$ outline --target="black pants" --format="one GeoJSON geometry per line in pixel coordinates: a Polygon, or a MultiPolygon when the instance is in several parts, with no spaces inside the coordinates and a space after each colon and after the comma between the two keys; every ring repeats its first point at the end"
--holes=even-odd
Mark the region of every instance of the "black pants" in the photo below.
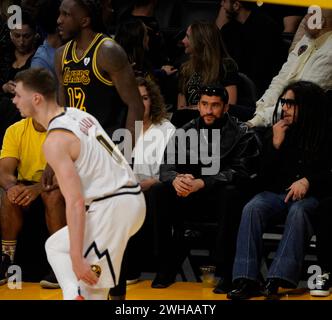
{"type": "Polygon", "coordinates": [[[158,263],[158,272],[172,274],[176,274],[186,255],[186,250],[184,240],[184,233],[185,221],[196,220],[201,220],[214,218],[218,225],[215,246],[215,261],[217,265],[217,269],[220,276],[231,278],[233,262],[235,254],[237,234],[243,207],[253,194],[253,188],[245,188],[238,186],[231,185],[225,186],[217,186],[210,189],[204,188],[192,194],[185,198],[177,196],[173,186],[169,184],[160,183],[153,186],[151,190],[151,212],[153,217],[156,252],[158,263]]]}
{"type": "Polygon", "coordinates": [[[315,230],[317,241],[317,253],[318,263],[322,269],[326,272],[332,272],[332,255],[331,251],[332,235],[332,197],[329,197],[322,200],[317,210],[317,214],[314,222],[315,230]]]}

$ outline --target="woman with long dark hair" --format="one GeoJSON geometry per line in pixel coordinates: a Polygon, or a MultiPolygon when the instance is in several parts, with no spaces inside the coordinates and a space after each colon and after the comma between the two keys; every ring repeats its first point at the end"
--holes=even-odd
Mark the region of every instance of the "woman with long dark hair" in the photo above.
{"type": "Polygon", "coordinates": [[[145,53],[148,49],[148,43],[149,39],[148,35],[147,28],[142,21],[138,20],[132,20],[126,22],[119,25],[115,37],[115,39],[119,45],[120,44],[127,54],[129,62],[130,62],[137,76],[146,76],[152,72],[152,67],[146,58],[145,53]]]}
{"type": "Polygon", "coordinates": [[[237,104],[237,92],[238,72],[236,63],[229,56],[224,45],[218,28],[214,23],[201,21],[192,23],[188,28],[183,42],[185,49],[185,53],[189,55],[188,61],[183,64],[180,72],[178,102],[178,108],[191,107],[195,107],[199,99],[199,86],[214,83],[220,83],[225,87],[229,95],[229,104],[237,104]]]}

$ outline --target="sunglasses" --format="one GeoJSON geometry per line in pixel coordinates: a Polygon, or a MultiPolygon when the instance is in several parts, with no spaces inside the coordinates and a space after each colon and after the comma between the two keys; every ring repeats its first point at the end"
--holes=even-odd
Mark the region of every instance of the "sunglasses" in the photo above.
{"type": "Polygon", "coordinates": [[[226,104],[228,101],[228,95],[227,90],[221,87],[213,87],[205,86],[207,87],[202,87],[200,90],[200,94],[203,95],[214,96],[220,96],[223,102],[224,101],[226,104]]]}
{"type": "Polygon", "coordinates": [[[295,99],[290,99],[280,98],[280,100],[279,100],[282,107],[283,107],[285,104],[288,109],[297,105],[297,103],[295,99]]]}

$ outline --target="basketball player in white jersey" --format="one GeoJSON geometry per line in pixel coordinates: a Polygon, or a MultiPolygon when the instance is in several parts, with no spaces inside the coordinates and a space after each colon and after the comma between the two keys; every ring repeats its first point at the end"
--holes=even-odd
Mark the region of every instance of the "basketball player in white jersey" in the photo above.
{"type": "Polygon", "coordinates": [[[125,297],[125,286],[119,286],[120,273],[122,260],[128,239],[141,228],[145,215],[145,202],[139,186],[129,165],[94,117],[87,113],[73,108],[63,108],[56,103],[56,84],[51,74],[45,69],[30,69],[17,74],[14,102],[23,117],[31,117],[48,129],[48,134],[43,147],[46,159],[55,172],[62,193],[66,202],[66,216],[68,226],[53,234],[46,242],[47,256],[61,287],[64,299],[74,299],[79,295],[87,299],[107,299],[110,291],[111,298],[120,299],[125,297]],[[92,270],[101,271],[100,275],[92,270]]]}

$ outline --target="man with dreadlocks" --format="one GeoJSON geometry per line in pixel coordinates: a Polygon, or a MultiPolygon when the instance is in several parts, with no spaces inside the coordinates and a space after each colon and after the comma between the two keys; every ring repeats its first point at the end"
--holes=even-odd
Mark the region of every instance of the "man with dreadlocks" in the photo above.
{"type": "Polygon", "coordinates": [[[70,41],[57,51],[55,60],[56,70],[60,85],[59,99],[60,104],[86,111],[97,118],[110,137],[116,129],[127,127],[134,138],[135,120],[142,120],[143,114],[143,105],[136,84],[133,72],[126,55],[122,48],[109,37],[103,34],[104,29],[102,15],[102,4],[100,0],[63,0],[60,9],[60,15],[58,19],[58,26],[60,37],[65,41],[70,41]]]}
{"type": "Polygon", "coordinates": [[[325,196],[328,191],[325,187],[325,181],[331,178],[331,171],[332,163],[329,145],[328,128],[328,108],[327,98],[322,88],[310,82],[300,81],[288,85],[283,91],[275,108],[273,119],[274,124],[267,136],[264,147],[262,164],[261,169],[262,187],[264,191],[255,196],[244,208],[238,233],[236,255],[233,270],[233,282],[235,289],[228,293],[228,299],[245,299],[264,294],[270,298],[276,297],[279,287],[295,288],[299,282],[306,248],[313,234],[313,229],[309,219],[313,217],[320,198],[325,196]],[[267,227],[283,221],[285,225],[284,232],[273,261],[269,269],[265,286],[261,284],[260,270],[263,246],[262,237],[267,227]]]}

